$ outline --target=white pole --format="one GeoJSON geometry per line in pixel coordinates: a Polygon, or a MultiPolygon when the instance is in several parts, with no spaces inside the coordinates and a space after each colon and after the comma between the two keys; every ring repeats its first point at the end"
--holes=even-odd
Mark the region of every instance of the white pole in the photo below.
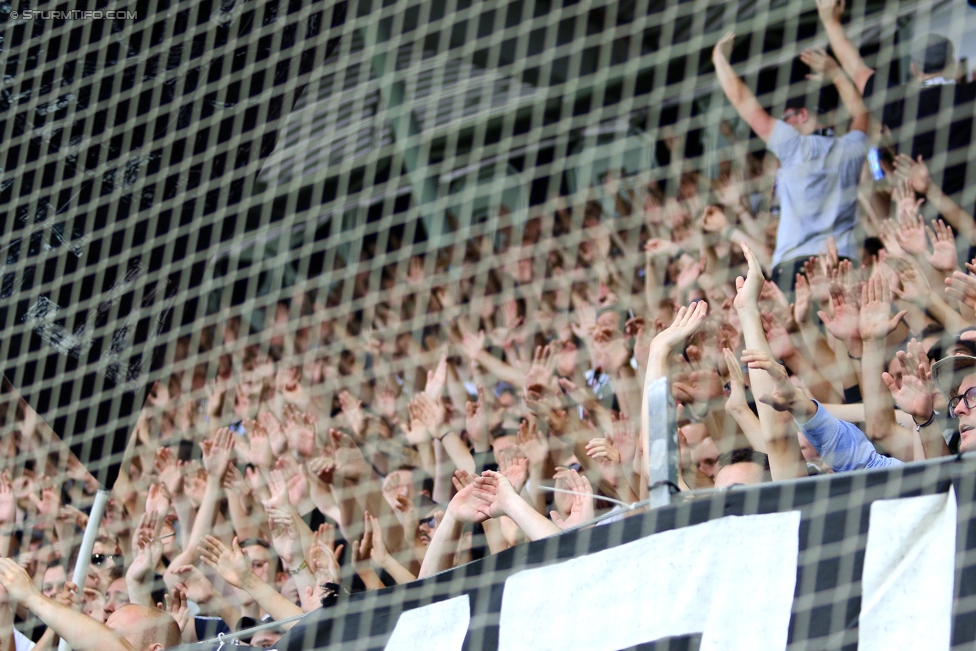
{"type": "MultiPolygon", "coordinates": [[[[78,588],[79,596],[83,591],[89,568],[93,547],[104,511],[110,496],[109,491],[99,490],[96,494],[82,541],[77,561],[73,573],[72,580],[78,588]]],[[[58,651],[70,651],[70,645],[62,638],[59,643],[58,651]]]]}

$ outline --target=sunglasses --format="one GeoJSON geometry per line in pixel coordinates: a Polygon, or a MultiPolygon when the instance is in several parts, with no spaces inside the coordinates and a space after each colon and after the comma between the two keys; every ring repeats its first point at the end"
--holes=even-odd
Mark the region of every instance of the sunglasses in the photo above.
{"type": "Polygon", "coordinates": [[[97,553],[93,553],[91,557],[91,564],[100,567],[104,564],[107,559],[111,559],[115,565],[120,567],[124,565],[124,556],[119,554],[111,554],[109,555],[97,553]]]}
{"type": "Polygon", "coordinates": [[[971,410],[976,409],[976,387],[972,387],[963,394],[950,399],[948,403],[950,417],[956,418],[955,409],[961,402],[964,402],[967,408],[971,410]]]}
{"type": "Polygon", "coordinates": [[[426,524],[429,529],[434,529],[437,525],[437,520],[435,514],[430,516],[419,520],[418,524],[426,524]]]}

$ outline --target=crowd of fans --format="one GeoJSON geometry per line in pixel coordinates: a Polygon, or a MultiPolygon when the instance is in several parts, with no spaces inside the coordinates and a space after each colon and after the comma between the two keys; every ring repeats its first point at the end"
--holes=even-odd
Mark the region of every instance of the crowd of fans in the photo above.
{"type": "MultiPolygon", "coordinates": [[[[464,243],[466,264],[503,258],[507,264],[440,286],[449,255],[412,258],[402,279],[387,268],[375,307],[342,321],[329,316],[337,295],[302,291],[279,303],[271,324],[258,334],[239,316],[181,342],[170,380],[155,385],[132,433],[82,586],[69,581],[97,483],[25,404],[20,406],[14,435],[3,441],[4,457],[18,460],[0,479],[0,649],[50,650],[62,635],[77,651],[149,651],[329,606],[348,593],[413,581],[479,557],[589,523],[595,516],[647,499],[645,386],[666,376],[678,407],[680,491],[728,487],[891,465],[976,449],[976,279],[976,261],[961,266],[974,242],[973,219],[932,180],[925,153],[916,156],[903,108],[873,107],[874,77],[840,27],[843,4],[821,0],[819,9],[836,59],[820,50],[801,55],[813,77],[833,86],[843,108],[824,110],[815,92],[791,101],[778,120],[765,110],[728,64],[734,35],[721,38],[712,55],[719,82],[737,113],[767,145],[753,153],[737,142],[738,156],[712,180],[689,170],[667,199],[662,185],[607,176],[604,200],[566,206],[528,221],[521,241],[501,250],[487,236],[464,243]],[[556,245],[581,215],[585,235],[570,250],[556,245]],[[435,317],[418,338],[404,325],[424,314],[435,317]],[[642,214],[642,228],[621,231],[614,224],[642,214]],[[195,359],[218,360],[217,374],[195,359]]],[[[930,35],[913,46],[911,79],[897,100],[923,109],[933,88],[941,99],[963,96],[948,40],[930,35]]],[[[250,636],[253,646],[273,646],[288,624],[250,636]]],[[[355,279],[357,299],[367,292],[369,273],[355,279]]]]}

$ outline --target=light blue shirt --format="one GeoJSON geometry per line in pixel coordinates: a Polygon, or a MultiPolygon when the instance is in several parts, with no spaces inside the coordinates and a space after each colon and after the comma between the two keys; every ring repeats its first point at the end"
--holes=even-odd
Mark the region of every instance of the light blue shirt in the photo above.
{"type": "Polygon", "coordinates": [[[841,472],[862,469],[881,468],[904,465],[900,460],[880,455],[861,430],[851,423],[837,419],[816,402],[818,410],[813,418],[803,424],[796,420],[797,425],[825,462],[836,472],[841,472]]]}
{"type": "Polygon", "coordinates": [[[834,236],[840,256],[857,260],[859,256],[858,242],[855,237],[857,188],[866,151],[867,135],[860,131],[852,131],[840,138],[814,135],[802,135],[793,127],[777,119],[767,146],[779,158],[781,167],[777,174],[777,190],[781,211],[773,264],[800,257],[814,256],[824,251],[827,239],[834,236]]]}

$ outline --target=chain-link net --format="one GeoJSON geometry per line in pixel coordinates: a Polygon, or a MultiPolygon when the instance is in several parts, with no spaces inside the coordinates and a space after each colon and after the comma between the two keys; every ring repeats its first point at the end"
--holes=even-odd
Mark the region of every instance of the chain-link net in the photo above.
{"type": "MultiPolygon", "coordinates": [[[[711,316],[670,362],[680,435],[681,489],[709,489],[721,467],[765,461],[741,453],[763,439],[732,413],[743,372],[722,354],[749,348],[734,303],[746,243],[785,291],[764,290],[762,334],[804,391],[863,429],[884,455],[911,462],[949,451],[916,434],[913,408],[885,386],[846,337],[832,329],[870,275],[894,286],[898,299],[921,305],[890,341],[884,362],[925,356],[902,342],[915,335],[935,361],[975,321],[970,293],[946,294],[940,285],[968,255],[976,194],[968,168],[975,89],[966,69],[976,11],[965,3],[857,2],[825,31],[825,8],[797,2],[515,0],[504,4],[466,0],[195,1],[119,4],[98,1],[78,4],[0,5],[0,143],[0,357],[3,361],[0,508],[0,556],[17,557],[37,586],[55,597],[73,567],[93,496],[100,485],[113,493],[96,546],[89,588],[75,595],[86,613],[104,619],[127,601],[154,606],[168,593],[192,602],[181,640],[193,641],[293,611],[234,588],[220,563],[235,558],[235,536],[264,583],[304,609],[490,556],[449,574],[454,597],[473,581],[490,592],[492,606],[472,605],[472,648],[494,648],[504,571],[601,550],[588,532],[520,548],[516,545],[647,498],[645,446],[639,430],[650,343],[691,300],[707,303],[711,316]],[[794,258],[776,258],[782,240],[780,163],[716,77],[712,47],[730,29],[737,35],[728,60],[774,118],[807,109],[823,138],[840,138],[859,116],[826,75],[799,60],[802,51],[829,45],[874,116],[849,250],[806,267],[808,293],[793,289],[794,258]],[[456,494],[501,490],[474,476],[498,469],[544,523],[496,517],[462,529],[448,560],[424,557],[456,494]],[[937,66],[927,34],[943,34],[955,45],[937,66]],[[922,220],[939,215],[953,228],[933,223],[928,246],[922,220]],[[851,51],[841,51],[831,28],[846,34],[851,51]],[[930,292],[943,297],[937,306],[918,302],[930,292]],[[929,202],[904,212],[917,194],[929,202]]],[[[790,629],[795,648],[835,648],[856,641],[856,608],[830,601],[825,644],[804,645],[806,623],[790,629]]],[[[397,619],[379,626],[343,623],[343,639],[366,649],[385,642],[397,619]]],[[[829,472],[831,461],[792,434],[798,474],[829,472]]],[[[45,630],[33,609],[17,610],[17,628],[38,643],[45,630]]],[[[943,400],[929,387],[949,447],[961,445],[943,400]]],[[[784,501],[729,514],[821,508],[784,501]]],[[[403,589],[380,600],[387,616],[412,597],[403,589]]],[[[803,541],[800,553],[820,564],[816,542],[803,541]]],[[[667,530],[643,514],[641,535],[667,530]]],[[[741,406],[766,418],[743,388],[741,406]]],[[[631,520],[592,532],[628,530],[631,520]]]]}

